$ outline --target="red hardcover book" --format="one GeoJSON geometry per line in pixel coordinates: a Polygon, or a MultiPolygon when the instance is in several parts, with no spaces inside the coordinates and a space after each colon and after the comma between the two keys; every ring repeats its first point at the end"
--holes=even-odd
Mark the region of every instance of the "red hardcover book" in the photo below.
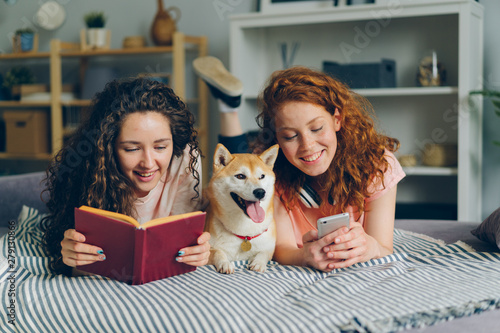
{"type": "Polygon", "coordinates": [[[86,243],[101,247],[107,259],[87,265],[77,266],[79,270],[108,277],[134,285],[141,284],[192,271],[197,268],[175,260],[178,255],[179,249],[197,244],[197,238],[203,233],[206,213],[201,211],[155,219],[141,225],[134,218],[121,214],[84,206],[75,209],[75,229],[86,236],[86,243]]]}

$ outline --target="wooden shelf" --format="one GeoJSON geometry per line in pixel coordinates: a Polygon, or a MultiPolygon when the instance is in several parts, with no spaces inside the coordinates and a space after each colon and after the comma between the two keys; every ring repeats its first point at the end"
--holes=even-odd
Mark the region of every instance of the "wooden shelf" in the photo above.
{"type": "Polygon", "coordinates": [[[166,46],[164,47],[152,47],[136,48],[118,49],[98,50],[100,49],[84,51],[76,50],[61,51],[60,54],[63,57],[80,57],[103,56],[130,55],[145,54],[170,53],[174,51],[172,46],[166,46]]]}
{"type": "MultiPolygon", "coordinates": [[[[29,108],[38,107],[51,107],[51,101],[45,101],[37,102],[33,101],[29,102],[15,101],[0,101],[0,108],[5,108],[9,107],[14,108],[20,108],[31,107],[29,108]]],[[[91,100],[83,100],[75,99],[77,100],[65,101],[60,102],[62,106],[71,107],[71,106],[82,107],[87,107],[91,105],[91,100]]]]}
{"type": "Polygon", "coordinates": [[[61,101],[61,105],[67,107],[73,107],[71,106],[78,107],[87,107],[91,105],[91,100],[87,100],[75,99],[76,100],[66,101],[61,101]]]}
{"type": "MultiPolygon", "coordinates": [[[[170,53],[174,52],[174,46],[152,46],[150,47],[133,48],[111,49],[107,49],[85,50],[87,51],[73,50],[61,51],[60,54],[63,57],[81,57],[104,56],[135,55],[142,54],[146,55],[149,54],[170,53]]],[[[198,44],[202,41],[202,37],[190,36],[184,36],[185,42],[189,44],[198,44]]],[[[189,51],[191,48],[186,46],[185,50],[189,51]]],[[[196,51],[196,46],[191,49],[196,51]]]]}
{"type": "Polygon", "coordinates": [[[25,53],[10,53],[0,54],[0,60],[5,60],[14,59],[12,60],[19,59],[28,59],[45,58],[49,58],[50,54],[49,52],[27,52],[25,53]]]}
{"type": "Polygon", "coordinates": [[[46,153],[44,154],[36,154],[32,155],[22,154],[16,154],[10,153],[0,152],[0,159],[8,159],[35,160],[49,160],[52,158],[51,154],[46,153]]]}
{"type": "Polygon", "coordinates": [[[9,107],[14,108],[20,108],[31,107],[29,108],[36,107],[50,107],[51,105],[50,101],[32,102],[11,101],[0,101],[0,108],[5,108],[9,107]]]}
{"type": "MultiPolygon", "coordinates": [[[[128,55],[147,54],[168,53],[172,53],[174,50],[173,46],[163,46],[159,47],[155,46],[150,47],[134,48],[111,49],[105,50],[99,50],[101,49],[83,51],[77,50],[62,50],[59,54],[63,57],[79,57],[102,56],[128,55]]],[[[42,58],[50,58],[50,52],[26,52],[24,53],[8,53],[0,54],[0,60],[17,59],[42,58]]],[[[185,42],[189,44],[197,44],[201,42],[204,37],[190,36],[185,35],[184,38],[185,42]]],[[[186,46],[186,50],[190,51],[190,48],[186,46]]],[[[194,46],[192,50],[196,50],[194,46]]]]}

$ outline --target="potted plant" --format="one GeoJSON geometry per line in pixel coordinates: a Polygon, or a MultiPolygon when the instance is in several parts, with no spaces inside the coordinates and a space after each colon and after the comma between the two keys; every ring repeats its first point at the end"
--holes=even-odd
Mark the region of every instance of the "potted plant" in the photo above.
{"type": "Polygon", "coordinates": [[[10,95],[7,89],[4,85],[4,80],[2,75],[0,73],[0,101],[4,100],[8,100],[10,95]]]}
{"type": "Polygon", "coordinates": [[[16,30],[13,38],[14,40],[14,52],[18,51],[25,52],[32,51],[34,48],[35,34],[34,30],[28,27],[29,28],[23,28],[16,30]]]}
{"type": "Polygon", "coordinates": [[[104,29],[106,22],[107,18],[102,11],[94,11],[84,15],[84,20],[87,27],[87,35],[88,45],[92,48],[104,48],[107,44],[107,31],[108,30],[104,29]]]}
{"type": "Polygon", "coordinates": [[[11,68],[5,75],[3,85],[3,87],[7,89],[10,93],[12,99],[18,99],[20,96],[20,86],[23,84],[31,84],[35,82],[35,78],[33,73],[28,67],[22,66],[17,66],[11,68]]]}
{"type": "MultiPolygon", "coordinates": [[[[482,90],[478,91],[473,91],[470,93],[471,95],[478,94],[482,95],[485,97],[490,98],[495,109],[494,110],[496,115],[500,117],[500,91],[488,90],[482,90]]],[[[500,146],[500,141],[493,141],[494,144],[500,146]]]]}

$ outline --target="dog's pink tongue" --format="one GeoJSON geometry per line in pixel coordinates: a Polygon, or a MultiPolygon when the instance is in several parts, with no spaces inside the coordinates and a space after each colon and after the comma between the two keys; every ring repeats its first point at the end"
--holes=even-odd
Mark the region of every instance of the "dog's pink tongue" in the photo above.
{"type": "Polygon", "coordinates": [[[264,209],[260,206],[259,202],[247,202],[247,207],[246,211],[248,215],[252,220],[252,221],[256,223],[260,223],[264,221],[265,217],[265,213],[264,209]]]}

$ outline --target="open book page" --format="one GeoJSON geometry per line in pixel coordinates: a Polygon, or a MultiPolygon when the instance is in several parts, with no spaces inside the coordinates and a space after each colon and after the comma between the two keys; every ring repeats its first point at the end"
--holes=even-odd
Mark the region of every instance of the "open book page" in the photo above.
{"type": "Polygon", "coordinates": [[[166,223],[174,221],[186,219],[190,217],[203,214],[204,213],[200,211],[196,211],[194,212],[176,215],[165,217],[154,219],[147,222],[146,222],[139,227],[143,228],[152,227],[157,225],[166,223]]]}
{"type": "Polygon", "coordinates": [[[165,217],[157,218],[144,223],[141,225],[137,220],[132,217],[119,213],[108,211],[87,206],[81,206],[79,209],[96,214],[134,225],[135,227],[144,229],[150,227],[161,224],[183,219],[202,214],[202,212],[198,211],[182,214],[165,217]]]}
{"type": "Polygon", "coordinates": [[[108,211],[91,207],[87,206],[82,206],[78,208],[81,210],[108,217],[119,221],[126,222],[135,226],[139,228],[140,224],[137,220],[132,217],[128,216],[124,214],[108,211]]]}

